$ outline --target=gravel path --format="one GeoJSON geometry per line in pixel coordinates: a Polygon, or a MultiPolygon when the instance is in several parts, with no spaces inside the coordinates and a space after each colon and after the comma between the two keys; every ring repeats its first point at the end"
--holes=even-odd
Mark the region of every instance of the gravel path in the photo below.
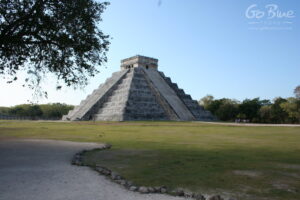
{"type": "Polygon", "coordinates": [[[0,200],[177,200],[183,199],[159,194],[144,195],[126,190],[119,185],[114,183],[102,176],[100,176],[94,171],[86,167],[71,166],[70,161],[75,153],[83,149],[87,149],[99,147],[99,144],[89,143],[80,143],[60,141],[44,140],[2,140],[0,144],[0,200]]]}

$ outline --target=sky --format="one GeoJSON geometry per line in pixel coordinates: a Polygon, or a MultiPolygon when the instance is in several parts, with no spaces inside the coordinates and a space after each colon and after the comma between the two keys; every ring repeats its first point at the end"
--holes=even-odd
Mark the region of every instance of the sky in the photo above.
{"type": "MultiPolygon", "coordinates": [[[[103,22],[98,25],[103,32],[111,36],[111,45],[108,54],[108,62],[100,68],[100,73],[89,80],[89,85],[82,89],[64,88],[60,91],[55,91],[56,83],[54,78],[50,78],[43,83],[43,88],[48,91],[48,99],[39,99],[39,103],[51,103],[58,102],[76,105],[108,78],[116,71],[120,70],[120,60],[135,55],[143,55],[159,59],[159,70],[163,72],[195,99],[198,100],[208,94],[212,95],[216,98],[233,98],[239,100],[250,98],[273,99],[280,96],[285,97],[293,96],[293,90],[300,82],[300,1],[290,0],[245,0],[241,1],[231,0],[142,0],[111,0],[111,4],[103,15],[103,22]]],[[[6,80],[0,79],[0,106],[11,106],[32,101],[32,91],[22,87],[23,82],[18,81],[12,84],[6,84],[6,80]]],[[[23,77],[22,73],[18,76],[23,77]]]]}

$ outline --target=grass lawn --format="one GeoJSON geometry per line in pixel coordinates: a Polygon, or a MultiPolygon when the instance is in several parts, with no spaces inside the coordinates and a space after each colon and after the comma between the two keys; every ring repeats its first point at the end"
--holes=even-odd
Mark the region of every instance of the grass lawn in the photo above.
{"type": "Polygon", "coordinates": [[[300,200],[300,127],[253,127],[221,125],[193,122],[112,122],[108,123],[100,122],[74,122],[70,123],[56,122],[0,121],[0,140],[12,138],[31,138],[52,139],[86,142],[112,143],[113,149],[105,151],[91,151],[85,154],[85,162],[92,166],[98,164],[105,166],[119,173],[128,179],[140,185],[150,186],[165,185],[171,188],[180,187],[205,194],[220,194],[232,196],[241,199],[264,200],[269,199],[300,200]]]}

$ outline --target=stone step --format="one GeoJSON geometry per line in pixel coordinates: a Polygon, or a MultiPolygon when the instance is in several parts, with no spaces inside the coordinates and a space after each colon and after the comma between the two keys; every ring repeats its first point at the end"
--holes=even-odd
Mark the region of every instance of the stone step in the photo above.
{"type": "Polygon", "coordinates": [[[183,89],[179,88],[177,84],[172,82],[171,78],[170,77],[166,77],[163,73],[160,73],[161,75],[169,85],[176,93],[180,98],[182,101],[190,111],[195,117],[197,120],[201,120],[210,118],[210,120],[213,120],[214,118],[211,114],[211,113],[204,110],[204,108],[199,105],[197,101],[193,100],[191,96],[185,93],[183,89]]]}
{"type": "Polygon", "coordinates": [[[157,70],[150,69],[148,70],[144,70],[144,71],[146,75],[151,81],[160,93],[172,108],[175,112],[181,121],[182,120],[187,121],[194,120],[195,118],[176,93],[172,88],[160,74],[157,70]]]}
{"type": "Polygon", "coordinates": [[[123,71],[115,72],[114,72],[110,78],[106,79],[105,84],[101,85],[100,85],[98,89],[93,91],[92,94],[88,95],[88,97],[83,101],[81,103],[78,109],[72,111],[68,117],[72,120],[73,120],[77,119],[75,118],[82,119],[84,116],[96,103],[98,101],[115,85],[123,78],[124,78],[128,71],[129,70],[121,70],[123,71]]]}
{"type": "Polygon", "coordinates": [[[128,98],[128,94],[130,87],[130,83],[133,77],[133,71],[129,71],[124,77],[124,78],[115,85],[110,93],[105,99],[95,115],[95,118],[104,120],[108,120],[112,118],[109,116],[113,116],[113,118],[117,117],[121,118],[122,114],[122,110],[123,111],[126,104],[126,102],[128,98]]]}

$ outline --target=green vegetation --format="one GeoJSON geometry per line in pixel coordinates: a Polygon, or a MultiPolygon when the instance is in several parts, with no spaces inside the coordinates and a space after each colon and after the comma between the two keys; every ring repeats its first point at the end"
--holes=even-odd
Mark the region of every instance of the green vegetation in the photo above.
{"type": "MultiPolygon", "coordinates": [[[[251,122],[258,123],[273,123],[278,124],[287,123],[291,123],[295,124],[300,123],[300,85],[295,90],[295,97],[285,98],[278,97],[272,101],[268,100],[261,100],[258,98],[250,99],[246,99],[241,102],[234,99],[223,98],[221,99],[214,99],[214,97],[210,95],[203,97],[198,103],[208,110],[220,120],[225,121],[251,122]]],[[[61,119],[62,116],[68,113],[68,111],[74,108],[75,106],[58,103],[51,104],[24,104],[11,107],[0,107],[0,115],[9,115],[23,117],[27,117],[31,119],[61,119]]]]}
{"type": "Polygon", "coordinates": [[[1,0],[0,5],[0,75],[6,77],[9,83],[15,81],[21,77],[17,73],[20,71],[26,72],[27,76],[22,82],[31,89],[33,89],[35,94],[47,96],[47,93],[42,91],[40,82],[47,80],[46,77],[50,74],[57,79],[57,89],[61,88],[63,84],[76,88],[84,86],[88,83],[89,78],[95,76],[99,71],[99,67],[103,65],[107,60],[106,54],[109,47],[109,36],[105,34],[100,28],[99,24],[102,20],[102,15],[104,11],[109,4],[108,2],[100,2],[92,0],[75,1],[58,1],[52,0],[48,1],[32,0],[21,1],[1,0]]]}
{"type": "MultiPolygon", "coordinates": [[[[279,97],[272,102],[269,100],[260,100],[259,98],[249,99],[245,99],[244,101],[240,102],[236,100],[224,98],[220,99],[214,99],[214,97],[210,95],[205,96],[198,102],[206,109],[210,111],[222,121],[233,121],[237,120],[249,122],[262,123],[300,123],[300,99],[292,97],[286,99],[279,97]]],[[[296,91],[295,93],[296,97],[297,97],[296,91]]]]}
{"type": "Polygon", "coordinates": [[[112,122],[76,122],[68,123],[60,122],[0,121],[0,139],[15,138],[34,138],[90,142],[104,142],[113,144],[112,150],[102,151],[90,151],[85,156],[85,162],[92,166],[98,164],[111,168],[130,180],[141,185],[165,185],[172,188],[181,187],[204,193],[216,193],[229,194],[240,199],[273,199],[296,200],[300,199],[300,127],[268,127],[264,126],[258,127],[236,126],[194,122],[122,122],[118,123],[112,122]]]}
{"type": "Polygon", "coordinates": [[[73,109],[74,106],[65,104],[57,103],[53,103],[51,104],[39,104],[41,105],[35,104],[26,104],[18,105],[11,107],[0,107],[0,115],[5,115],[23,117],[28,117],[32,119],[61,119],[63,115],[67,114],[69,110],[73,109]]]}
{"type": "Polygon", "coordinates": [[[294,89],[295,98],[296,97],[298,99],[300,99],[300,85],[298,86],[294,89]]]}

